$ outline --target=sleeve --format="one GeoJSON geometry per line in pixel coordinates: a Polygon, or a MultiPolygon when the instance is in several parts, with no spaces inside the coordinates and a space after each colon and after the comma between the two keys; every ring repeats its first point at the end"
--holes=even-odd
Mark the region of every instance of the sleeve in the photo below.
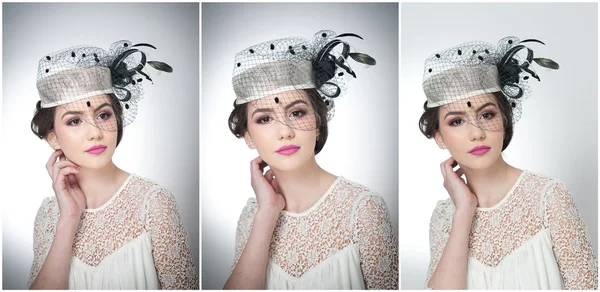
{"type": "Polygon", "coordinates": [[[392,227],[391,220],[388,210],[384,201],[380,196],[373,194],[368,194],[360,198],[356,207],[355,216],[355,240],[358,245],[360,257],[360,264],[367,289],[389,289],[398,290],[399,286],[398,280],[399,276],[398,265],[398,241],[397,236],[392,227]]]}
{"type": "Polygon", "coordinates": [[[447,200],[438,201],[437,205],[432,214],[430,222],[429,236],[430,244],[430,262],[426,279],[425,286],[428,287],[429,280],[433,274],[442,255],[443,251],[448,240],[451,227],[451,218],[454,210],[452,202],[449,199],[447,200]]]}
{"type": "Polygon", "coordinates": [[[55,228],[59,215],[58,205],[54,204],[52,198],[46,198],[39,208],[35,219],[33,239],[33,246],[34,256],[27,287],[30,287],[36,278],[44,263],[53,241],[56,232],[55,228]]]}
{"type": "Polygon", "coordinates": [[[553,245],[553,249],[563,280],[566,289],[570,290],[577,289],[583,289],[587,290],[598,289],[598,272],[597,261],[587,233],[587,229],[576,207],[569,191],[563,183],[556,183],[548,187],[544,195],[545,199],[544,209],[545,213],[544,220],[545,226],[550,232],[553,245]]]}
{"type": "Polygon", "coordinates": [[[250,235],[254,219],[258,209],[258,205],[255,199],[250,198],[247,203],[242,212],[239,218],[236,232],[235,249],[234,260],[231,268],[231,272],[233,271],[239,260],[247,242],[250,235]]]}
{"type": "Polygon", "coordinates": [[[155,266],[159,280],[162,289],[195,290],[199,290],[199,282],[198,273],[192,259],[189,240],[187,233],[180,218],[175,200],[172,194],[167,190],[159,188],[151,192],[148,204],[147,227],[151,231],[152,250],[155,266]]]}

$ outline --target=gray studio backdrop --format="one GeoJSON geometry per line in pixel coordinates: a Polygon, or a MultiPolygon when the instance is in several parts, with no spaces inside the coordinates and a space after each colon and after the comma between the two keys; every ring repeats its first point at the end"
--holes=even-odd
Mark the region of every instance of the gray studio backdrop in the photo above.
{"type": "Polygon", "coordinates": [[[425,138],[417,128],[425,99],[421,86],[425,58],[437,51],[468,41],[481,40],[496,44],[499,39],[513,35],[522,39],[533,38],[541,40],[547,45],[531,44],[537,57],[549,57],[561,65],[557,72],[534,66],[542,81],[531,80],[532,96],[524,102],[522,119],[515,125],[514,137],[504,154],[505,160],[514,166],[554,177],[562,181],[570,188],[575,202],[587,226],[596,254],[598,250],[598,218],[597,214],[598,198],[598,127],[598,73],[598,57],[597,3],[538,3],[534,4],[512,3],[422,3],[406,3],[401,5],[401,27],[400,106],[403,110],[400,116],[400,141],[411,141],[400,145],[401,176],[400,211],[401,279],[402,289],[423,289],[429,261],[429,222],[437,201],[448,197],[438,165],[450,156],[446,150],[440,150],[434,142],[425,138]]]}
{"type": "Polygon", "coordinates": [[[330,29],[338,33],[353,32],[365,39],[348,39],[357,51],[371,54],[377,61],[377,65],[366,69],[358,63],[351,63],[359,78],[348,81],[348,94],[336,100],[336,113],[329,125],[329,137],[323,150],[317,157],[317,161],[324,169],[367,186],[383,196],[392,217],[394,229],[398,226],[398,51],[398,4],[364,4],[280,3],[258,4],[202,4],[202,145],[201,149],[202,223],[202,289],[221,289],[229,275],[234,253],[235,232],[239,216],[248,198],[254,196],[250,183],[249,162],[257,156],[256,152],[248,149],[244,141],[234,137],[228,129],[227,122],[235,97],[231,81],[235,53],[266,40],[295,36],[311,39],[316,32],[323,29],[330,29]]]}
{"type": "Polygon", "coordinates": [[[146,94],[140,104],[136,120],[125,128],[123,139],[114,156],[115,163],[127,171],[151,179],[171,190],[176,199],[180,214],[190,238],[195,263],[198,264],[199,250],[199,186],[198,181],[199,145],[199,3],[181,4],[112,4],[47,3],[43,4],[3,4],[3,93],[3,121],[2,165],[13,165],[9,168],[3,168],[1,187],[3,219],[3,289],[26,289],[33,256],[33,226],[36,213],[44,198],[54,195],[45,165],[52,151],[46,143],[34,136],[29,127],[38,97],[36,86],[37,61],[46,54],[76,45],[93,45],[107,49],[114,41],[127,39],[135,43],[144,42],[152,44],[159,49],[146,52],[150,60],[161,60],[173,66],[175,72],[156,75],[154,70],[149,70],[155,83],[144,86],[146,94]]]}

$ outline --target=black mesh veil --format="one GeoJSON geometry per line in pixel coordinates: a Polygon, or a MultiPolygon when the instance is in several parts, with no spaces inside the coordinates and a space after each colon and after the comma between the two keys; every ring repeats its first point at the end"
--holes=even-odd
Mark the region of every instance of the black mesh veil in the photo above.
{"type": "Polygon", "coordinates": [[[305,90],[310,89],[316,89],[328,109],[328,121],[333,117],[335,104],[334,100],[344,94],[346,90],[346,75],[357,76],[350,66],[348,57],[358,62],[368,65],[375,65],[375,60],[367,54],[352,52],[350,45],[344,40],[351,37],[362,38],[350,33],[337,35],[334,31],[323,30],[316,33],[312,40],[296,37],[292,37],[268,41],[249,47],[235,55],[232,83],[236,94],[236,105],[250,103],[249,112],[258,114],[252,117],[264,122],[277,121],[299,130],[311,130],[317,127],[316,117],[305,90]]]}
{"type": "Polygon", "coordinates": [[[157,70],[167,72],[172,72],[172,68],[163,62],[146,60],[146,54],[138,48],[143,47],[157,49],[149,44],[134,44],[126,40],[122,40],[112,44],[108,51],[101,48],[89,46],[79,46],[66,49],[43,56],[39,62],[37,77],[37,86],[41,101],[41,107],[46,108],[62,106],[76,118],[68,123],[75,125],[82,121],[107,131],[118,131],[116,119],[112,111],[108,110],[111,104],[110,99],[111,95],[117,98],[121,106],[123,114],[123,126],[129,125],[136,117],[139,103],[144,94],[142,86],[144,80],[152,82],[150,76],[144,71],[146,63],[157,70]]]}
{"type": "Polygon", "coordinates": [[[489,105],[493,99],[492,93],[501,93],[512,108],[513,124],[520,119],[522,112],[522,102],[531,96],[531,90],[528,82],[533,78],[541,80],[532,67],[533,63],[546,68],[555,69],[559,68],[558,64],[550,59],[542,58],[535,58],[532,50],[526,46],[530,43],[545,44],[539,40],[531,39],[521,41],[515,37],[507,37],[502,39],[495,45],[489,43],[477,41],[465,43],[440,51],[428,57],[425,62],[423,82],[423,89],[427,97],[427,108],[442,106],[449,112],[456,113],[463,121],[489,131],[501,131],[503,127],[503,120],[500,114],[495,115],[485,110],[494,107],[489,105]]]}

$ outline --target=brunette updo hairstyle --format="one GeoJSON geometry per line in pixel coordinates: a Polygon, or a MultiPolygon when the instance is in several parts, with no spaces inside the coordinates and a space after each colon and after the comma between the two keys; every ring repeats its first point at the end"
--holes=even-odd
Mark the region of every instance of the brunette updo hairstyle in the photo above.
{"type": "MultiPolygon", "coordinates": [[[[41,139],[45,139],[50,132],[54,130],[54,121],[55,117],[56,107],[44,108],[41,107],[41,101],[38,101],[36,105],[36,109],[30,126],[32,131],[37,137],[41,139]]],[[[120,142],[123,135],[123,112],[122,107],[117,97],[113,94],[109,94],[110,98],[110,102],[114,112],[117,122],[118,131],[117,138],[117,147],[120,142]]]]}
{"type": "MultiPolygon", "coordinates": [[[[325,144],[328,136],[327,111],[327,106],[316,89],[303,89],[308,95],[316,116],[317,128],[319,132],[319,138],[316,142],[314,153],[317,154],[321,151],[325,144]]],[[[234,108],[229,117],[228,122],[230,131],[238,138],[243,138],[248,128],[247,111],[248,103],[236,105],[234,100],[234,108]]]]}
{"type": "MultiPolygon", "coordinates": [[[[502,151],[504,151],[509,145],[513,135],[513,120],[512,107],[501,92],[494,92],[493,95],[495,98],[503,118],[504,136],[502,151]]],[[[427,100],[424,104],[424,111],[419,120],[419,127],[421,132],[429,139],[433,138],[439,130],[439,107],[429,108],[427,106],[427,100]]]]}

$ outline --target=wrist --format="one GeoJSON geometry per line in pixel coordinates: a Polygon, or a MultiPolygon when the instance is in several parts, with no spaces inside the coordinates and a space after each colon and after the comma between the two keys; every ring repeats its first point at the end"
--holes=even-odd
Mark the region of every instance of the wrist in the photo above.
{"type": "Polygon", "coordinates": [[[56,229],[58,234],[59,230],[63,230],[74,234],[77,230],[78,227],[81,220],[79,216],[75,217],[68,216],[60,216],[56,226],[56,229]]]}
{"type": "Polygon", "coordinates": [[[464,208],[457,208],[454,213],[453,215],[453,219],[456,220],[472,220],[472,217],[473,219],[475,213],[476,207],[470,208],[472,207],[466,207],[464,208]]]}
{"type": "Polygon", "coordinates": [[[258,210],[255,216],[258,217],[275,219],[276,220],[278,218],[281,211],[281,210],[275,207],[261,207],[259,206],[258,210]]]}

